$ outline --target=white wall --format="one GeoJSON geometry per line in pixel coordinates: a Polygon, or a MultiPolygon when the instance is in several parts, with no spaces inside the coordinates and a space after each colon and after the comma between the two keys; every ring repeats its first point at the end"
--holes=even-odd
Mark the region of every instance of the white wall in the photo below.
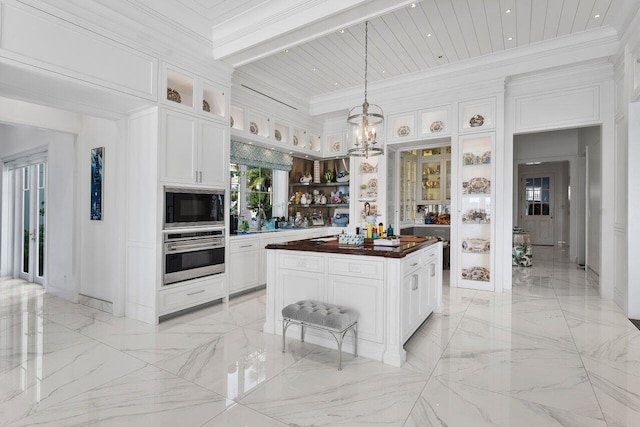
{"type": "Polygon", "coordinates": [[[559,157],[563,157],[576,156],[578,148],[578,129],[569,129],[565,130],[516,135],[514,137],[514,160],[519,161],[552,161],[559,157]]]}
{"type": "MultiPolygon", "coordinates": [[[[640,264],[634,256],[640,253],[640,222],[638,219],[640,209],[640,168],[639,167],[628,167],[628,209],[628,252],[629,256],[628,269],[628,314],[631,319],[640,319],[640,264]]],[[[640,154],[640,102],[630,103],[628,112],[629,114],[628,154],[630,159],[639,158],[640,154]]]]}
{"type": "Polygon", "coordinates": [[[588,238],[586,257],[587,266],[595,273],[600,274],[601,234],[602,204],[602,183],[601,164],[602,160],[601,149],[601,131],[599,127],[592,127],[588,128],[579,129],[578,134],[579,152],[584,152],[586,146],[588,149],[588,156],[587,165],[588,175],[586,208],[587,206],[587,222],[588,238]]]}
{"type": "MultiPolygon", "coordinates": [[[[75,161],[76,140],[74,134],[39,129],[31,127],[0,124],[0,158],[4,159],[38,147],[44,147],[48,152],[48,197],[46,205],[47,213],[47,229],[45,242],[48,256],[46,260],[45,283],[48,292],[74,301],[77,296],[74,259],[73,253],[74,247],[75,229],[74,225],[76,168],[75,161]]],[[[6,178],[4,170],[2,176],[6,178]]]]}
{"type": "Polygon", "coordinates": [[[79,202],[80,246],[80,294],[111,302],[118,299],[118,289],[124,282],[123,266],[124,262],[123,250],[124,246],[124,212],[125,208],[124,187],[124,159],[121,153],[126,130],[121,128],[116,122],[92,117],[83,117],[82,128],[78,135],[79,202]],[[99,221],[90,219],[90,151],[97,147],[104,147],[103,212],[103,219],[99,221]]]}

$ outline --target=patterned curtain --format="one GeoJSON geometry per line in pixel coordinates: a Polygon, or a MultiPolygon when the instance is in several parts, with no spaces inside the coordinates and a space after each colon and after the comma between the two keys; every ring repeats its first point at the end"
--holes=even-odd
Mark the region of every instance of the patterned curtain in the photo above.
{"type": "Polygon", "coordinates": [[[278,170],[291,171],[293,164],[293,157],[288,154],[236,141],[231,141],[231,150],[230,155],[231,163],[240,164],[278,170]]]}

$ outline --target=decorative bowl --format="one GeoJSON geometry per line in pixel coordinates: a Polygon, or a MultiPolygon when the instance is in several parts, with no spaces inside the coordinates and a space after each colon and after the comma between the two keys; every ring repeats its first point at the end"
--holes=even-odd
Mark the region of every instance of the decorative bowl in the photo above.
{"type": "Polygon", "coordinates": [[[181,103],[181,97],[178,91],[171,88],[167,88],[167,99],[174,102],[179,103],[181,103]]]}
{"type": "Polygon", "coordinates": [[[483,125],[484,123],[484,117],[478,113],[471,118],[469,122],[471,127],[479,127],[483,125]]]}
{"type": "Polygon", "coordinates": [[[204,98],[203,100],[203,105],[202,107],[203,111],[207,112],[211,112],[210,105],[204,98]]]}

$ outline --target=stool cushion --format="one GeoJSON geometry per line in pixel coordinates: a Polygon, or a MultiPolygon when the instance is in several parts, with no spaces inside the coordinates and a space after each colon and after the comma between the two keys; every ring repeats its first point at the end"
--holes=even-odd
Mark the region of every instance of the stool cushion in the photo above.
{"type": "Polygon", "coordinates": [[[286,318],[303,322],[322,326],[341,331],[347,328],[358,320],[359,315],[355,310],[341,306],[326,304],[317,301],[305,300],[292,304],[288,305],[282,309],[282,316],[286,318]]]}

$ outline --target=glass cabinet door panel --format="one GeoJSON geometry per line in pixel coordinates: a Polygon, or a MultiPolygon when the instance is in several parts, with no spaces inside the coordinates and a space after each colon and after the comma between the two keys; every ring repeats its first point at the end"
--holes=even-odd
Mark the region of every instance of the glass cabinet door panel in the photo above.
{"type": "Polygon", "coordinates": [[[447,160],[445,161],[446,181],[446,192],[445,199],[447,200],[451,200],[451,160],[447,160]]]}
{"type": "Polygon", "coordinates": [[[441,169],[441,161],[435,162],[424,162],[421,166],[421,182],[422,200],[427,201],[437,201],[442,200],[441,169]]]}
{"type": "Polygon", "coordinates": [[[417,201],[416,199],[417,163],[416,155],[411,153],[401,153],[400,174],[401,179],[400,186],[400,220],[403,222],[413,222],[415,219],[415,212],[417,201]]]}

